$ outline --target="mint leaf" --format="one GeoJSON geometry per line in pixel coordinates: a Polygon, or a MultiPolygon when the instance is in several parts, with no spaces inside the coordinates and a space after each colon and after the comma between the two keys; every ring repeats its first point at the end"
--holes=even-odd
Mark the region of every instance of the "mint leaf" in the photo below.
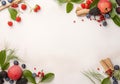
{"type": "Polygon", "coordinates": [[[90,9],[91,9],[97,6],[97,5],[99,1],[100,0],[94,0],[90,5],[90,9]]]}
{"type": "Polygon", "coordinates": [[[103,80],[101,84],[111,84],[110,79],[109,77],[104,79],[103,80]]]}
{"type": "Polygon", "coordinates": [[[2,67],[1,66],[2,70],[7,70],[9,68],[10,64],[11,63],[6,62],[8,63],[5,63],[2,67]]]}
{"type": "Polygon", "coordinates": [[[8,10],[10,14],[11,19],[16,20],[16,17],[18,13],[17,10],[16,10],[12,8],[8,8],[8,10]]]}
{"type": "Polygon", "coordinates": [[[73,8],[73,4],[70,2],[68,2],[66,6],[66,12],[69,13],[71,12],[73,8]]]}
{"type": "Polygon", "coordinates": [[[49,82],[53,80],[55,75],[53,74],[55,73],[48,73],[42,78],[41,82],[49,82]]]}
{"type": "Polygon", "coordinates": [[[71,2],[78,3],[78,4],[84,2],[86,0],[71,0],[71,2]]]}
{"type": "Polygon", "coordinates": [[[117,15],[115,15],[113,19],[112,17],[113,22],[118,26],[120,27],[120,17],[117,15]]]}
{"type": "Polygon", "coordinates": [[[23,72],[23,76],[27,79],[28,79],[28,81],[34,84],[36,84],[35,78],[32,76],[32,72],[28,70],[24,70],[23,72]]]}
{"type": "Polygon", "coordinates": [[[69,0],[56,0],[60,3],[65,3],[69,0]]]}
{"type": "Polygon", "coordinates": [[[1,65],[1,68],[4,63],[6,59],[6,50],[2,50],[1,52],[0,50],[0,67],[1,65]]]}

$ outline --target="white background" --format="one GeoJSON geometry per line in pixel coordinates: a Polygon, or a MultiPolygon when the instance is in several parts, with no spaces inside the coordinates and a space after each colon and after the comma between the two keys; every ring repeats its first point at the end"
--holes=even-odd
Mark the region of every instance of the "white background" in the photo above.
{"type": "Polygon", "coordinates": [[[17,53],[25,62],[28,66],[28,69],[34,70],[32,69],[37,66],[37,70],[44,69],[45,72],[54,72],[55,74],[55,79],[50,83],[48,84],[92,84],[86,77],[81,74],[82,71],[90,69],[95,69],[100,66],[99,61],[103,58],[109,57],[111,58],[113,63],[116,64],[120,64],[119,57],[120,59],[120,28],[115,25],[111,20],[108,20],[108,26],[106,27],[100,27],[98,23],[94,21],[89,20],[84,17],[78,18],[75,13],[75,8],[70,14],[66,14],[64,5],[62,6],[58,5],[56,1],[52,0],[27,0],[28,3],[32,6],[33,6],[37,3],[38,4],[42,7],[41,11],[38,13],[29,13],[29,10],[25,11],[21,16],[22,17],[22,21],[23,22],[19,23],[14,22],[14,24],[13,28],[8,27],[7,25],[7,21],[10,20],[9,15],[7,9],[1,12],[0,13],[0,44],[2,49],[7,44],[9,48],[13,48],[17,49],[17,53]],[[86,20],[83,22],[80,20],[82,19],[86,20]],[[72,23],[75,19],[76,23],[72,23]]]}

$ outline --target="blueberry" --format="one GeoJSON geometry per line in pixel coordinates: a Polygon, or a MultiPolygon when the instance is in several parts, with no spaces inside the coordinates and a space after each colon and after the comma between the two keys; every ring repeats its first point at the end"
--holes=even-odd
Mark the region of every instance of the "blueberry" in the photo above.
{"type": "Polygon", "coordinates": [[[7,72],[5,71],[1,71],[0,74],[0,78],[4,78],[7,77],[7,72]]]}
{"type": "Polygon", "coordinates": [[[114,68],[115,70],[119,70],[120,69],[119,65],[115,65],[114,68]]]}
{"type": "Polygon", "coordinates": [[[118,81],[113,81],[113,84],[118,84],[118,81]]]}
{"type": "Polygon", "coordinates": [[[26,67],[26,65],[24,64],[22,64],[22,68],[25,69],[26,67]]]}
{"type": "Polygon", "coordinates": [[[108,14],[103,15],[106,17],[104,18],[110,18],[110,15],[108,14]]]}
{"type": "Polygon", "coordinates": [[[112,77],[112,78],[115,82],[117,79],[113,76],[112,77]]]}
{"type": "Polygon", "coordinates": [[[1,1],[2,5],[6,5],[6,1],[2,1],[2,3],[1,1]]]}
{"type": "Polygon", "coordinates": [[[19,65],[19,63],[16,59],[14,62],[14,65],[19,65]]]}
{"type": "Polygon", "coordinates": [[[35,78],[36,77],[36,73],[34,73],[31,75],[35,78]]]}
{"type": "Polygon", "coordinates": [[[9,83],[12,84],[14,83],[14,80],[9,80],[9,83]]]}
{"type": "Polygon", "coordinates": [[[14,1],[12,0],[8,0],[9,3],[12,3],[14,1]]]}
{"type": "Polygon", "coordinates": [[[105,21],[104,20],[102,24],[104,25],[102,26],[107,26],[107,22],[105,21]]]}
{"type": "Polygon", "coordinates": [[[5,80],[8,81],[11,79],[7,77],[6,76],[5,80]]]}
{"type": "Polygon", "coordinates": [[[92,15],[88,14],[85,16],[89,19],[91,16],[92,15]]]}
{"type": "Polygon", "coordinates": [[[4,80],[2,79],[0,79],[0,84],[3,84],[4,82],[4,80]]]}
{"type": "Polygon", "coordinates": [[[29,81],[25,78],[22,78],[18,80],[17,79],[16,84],[27,84],[28,82],[29,81]]]}

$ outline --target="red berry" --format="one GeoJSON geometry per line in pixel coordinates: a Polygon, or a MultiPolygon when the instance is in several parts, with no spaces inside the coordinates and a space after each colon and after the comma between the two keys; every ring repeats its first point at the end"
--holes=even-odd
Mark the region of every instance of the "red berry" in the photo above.
{"type": "Polygon", "coordinates": [[[11,7],[16,8],[18,7],[18,4],[13,3],[11,6],[11,7]]]}
{"type": "Polygon", "coordinates": [[[37,4],[36,6],[37,10],[40,10],[42,8],[37,4]]]}
{"type": "Polygon", "coordinates": [[[13,22],[12,21],[8,21],[8,24],[9,26],[13,26],[13,22]]]}
{"type": "Polygon", "coordinates": [[[44,72],[42,72],[41,75],[41,77],[44,77],[44,72]]]}
{"type": "Polygon", "coordinates": [[[22,69],[17,65],[13,65],[15,66],[10,67],[8,71],[8,77],[13,80],[17,80],[21,78],[22,74],[22,69]]]}
{"type": "Polygon", "coordinates": [[[34,8],[34,12],[38,12],[38,9],[36,8],[34,8]]]}
{"type": "Polygon", "coordinates": [[[21,7],[22,10],[26,10],[27,8],[26,4],[22,4],[21,7]]]}
{"type": "Polygon", "coordinates": [[[85,8],[88,9],[89,9],[90,5],[89,4],[85,4],[85,8]]]}
{"type": "Polygon", "coordinates": [[[86,2],[86,4],[90,5],[92,3],[90,2],[92,1],[88,0],[86,2]]]}
{"type": "Polygon", "coordinates": [[[85,3],[82,3],[81,6],[84,10],[85,7],[85,3]]]}
{"type": "Polygon", "coordinates": [[[21,22],[21,17],[17,16],[19,17],[16,17],[16,21],[19,22],[21,22]]]}

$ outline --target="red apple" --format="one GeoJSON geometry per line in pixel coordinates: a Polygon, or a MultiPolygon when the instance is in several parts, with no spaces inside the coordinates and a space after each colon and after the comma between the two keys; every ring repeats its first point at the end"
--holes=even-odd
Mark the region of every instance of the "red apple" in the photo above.
{"type": "Polygon", "coordinates": [[[100,0],[98,3],[97,7],[98,7],[101,12],[101,13],[105,14],[111,11],[112,7],[112,3],[108,0],[100,0]]]}

